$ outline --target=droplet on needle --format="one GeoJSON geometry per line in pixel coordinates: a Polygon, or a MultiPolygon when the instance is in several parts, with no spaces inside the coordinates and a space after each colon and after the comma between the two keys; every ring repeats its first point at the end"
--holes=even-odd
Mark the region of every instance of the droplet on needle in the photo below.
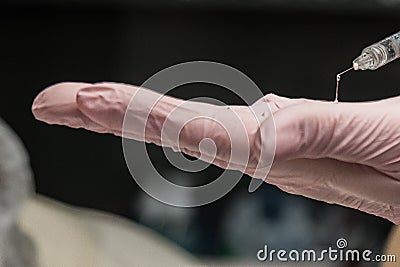
{"type": "Polygon", "coordinates": [[[341,75],[342,75],[349,71],[353,69],[353,67],[350,68],[336,75],[336,91],[334,103],[336,104],[338,103],[339,89],[339,82],[340,84],[341,75]]]}

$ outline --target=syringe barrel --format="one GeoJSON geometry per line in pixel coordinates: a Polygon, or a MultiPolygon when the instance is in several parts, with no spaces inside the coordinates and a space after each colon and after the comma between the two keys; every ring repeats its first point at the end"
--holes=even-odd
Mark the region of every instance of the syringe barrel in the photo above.
{"type": "Polygon", "coordinates": [[[364,70],[368,69],[370,70],[374,70],[385,65],[390,62],[400,57],[400,32],[398,32],[380,41],[365,48],[362,52],[361,56],[353,61],[353,66],[355,70],[359,69],[364,70]]]}

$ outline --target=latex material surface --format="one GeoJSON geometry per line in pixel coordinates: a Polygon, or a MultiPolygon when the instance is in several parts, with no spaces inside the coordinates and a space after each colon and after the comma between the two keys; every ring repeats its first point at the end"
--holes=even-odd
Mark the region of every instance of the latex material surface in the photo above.
{"type": "MultiPolygon", "coordinates": [[[[375,102],[361,103],[339,103],[325,102],[302,99],[290,99],[268,94],[250,107],[231,107],[240,118],[247,132],[247,140],[237,139],[229,140],[224,128],[210,120],[196,120],[185,125],[181,133],[178,147],[172,143],[161,144],[197,157],[205,154],[204,160],[208,160],[221,167],[238,169],[277,186],[287,192],[353,208],[385,218],[400,225],[400,132],[398,112],[400,97],[375,102]],[[271,151],[271,143],[268,139],[272,130],[270,117],[262,117],[262,109],[267,110],[268,104],[272,110],[276,127],[276,153],[272,168],[268,176],[259,173],[253,175],[258,163],[269,165],[268,161],[260,151],[271,151]],[[248,160],[230,162],[231,146],[249,146],[249,155],[248,160]],[[198,141],[208,137],[216,143],[217,151],[216,158],[209,160],[207,151],[200,151],[198,141]]],[[[147,121],[143,116],[160,96],[152,91],[128,85],[106,83],[94,85],[68,83],[52,86],[41,93],[33,104],[33,112],[36,118],[50,123],[70,126],[75,128],[79,127],[98,132],[107,132],[120,135],[124,116],[131,98],[140,91],[140,101],[134,102],[136,112],[128,115],[139,124],[145,124],[145,134],[134,127],[129,130],[131,138],[160,144],[160,130],[169,113],[182,103],[182,100],[163,96],[151,111],[147,121]]],[[[223,117],[230,107],[223,108],[206,104],[192,102],[176,112],[186,119],[191,116],[204,115],[212,117],[223,117]]]]}

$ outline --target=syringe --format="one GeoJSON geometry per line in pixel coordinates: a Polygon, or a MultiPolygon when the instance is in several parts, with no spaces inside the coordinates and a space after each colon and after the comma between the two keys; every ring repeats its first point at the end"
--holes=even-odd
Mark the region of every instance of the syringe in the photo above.
{"type": "Polygon", "coordinates": [[[336,75],[336,97],[334,102],[338,104],[338,98],[339,84],[341,76],[345,73],[351,70],[375,70],[400,57],[400,31],[378,42],[373,44],[363,49],[361,55],[354,60],[353,61],[353,66],[350,68],[336,75]]]}
{"type": "Polygon", "coordinates": [[[356,58],[353,62],[353,66],[354,70],[374,70],[400,57],[400,31],[383,40],[367,47],[363,50],[360,56],[356,58]]]}

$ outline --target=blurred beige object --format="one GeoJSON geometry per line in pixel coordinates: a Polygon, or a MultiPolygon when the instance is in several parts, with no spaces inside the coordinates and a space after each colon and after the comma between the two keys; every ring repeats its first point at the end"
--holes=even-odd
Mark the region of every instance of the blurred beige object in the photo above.
{"type": "Polygon", "coordinates": [[[18,226],[17,221],[18,215],[23,204],[28,197],[33,192],[32,181],[32,174],[29,165],[29,158],[22,142],[10,127],[0,118],[0,266],[3,267],[31,267],[36,266],[35,253],[34,246],[30,239],[18,226]]]}
{"type": "Polygon", "coordinates": [[[381,265],[383,267],[394,267],[399,266],[400,258],[400,227],[396,225],[393,229],[388,240],[384,254],[387,255],[395,255],[396,257],[396,262],[388,262],[381,265]]]}
{"type": "Polygon", "coordinates": [[[79,208],[75,208],[41,196],[35,196],[26,202],[21,212],[19,223],[21,227],[34,241],[37,255],[38,266],[48,267],[60,266],[89,267],[94,266],[98,267],[105,266],[109,267],[120,266],[189,266],[197,265],[195,259],[178,247],[150,230],[121,218],[103,213],[79,208]]]}
{"type": "MultiPolygon", "coordinates": [[[[272,263],[260,262],[255,259],[216,258],[199,261],[177,246],[166,240],[159,235],[144,227],[119,217],[101,212],[69,206],[42,196],[37,196],[27,201],[21,212],[20,221],[20,226],[34,241],[36,249],[38,265],[42,267],[67,266],[81,267],[158,266],[214,266],[218,267],[239,266],[254,266],[302,267],[321,266],[321,263],[272,263]]],[[[326,263],[323,267],[333,267],[338,265],[326,263]]]]}

